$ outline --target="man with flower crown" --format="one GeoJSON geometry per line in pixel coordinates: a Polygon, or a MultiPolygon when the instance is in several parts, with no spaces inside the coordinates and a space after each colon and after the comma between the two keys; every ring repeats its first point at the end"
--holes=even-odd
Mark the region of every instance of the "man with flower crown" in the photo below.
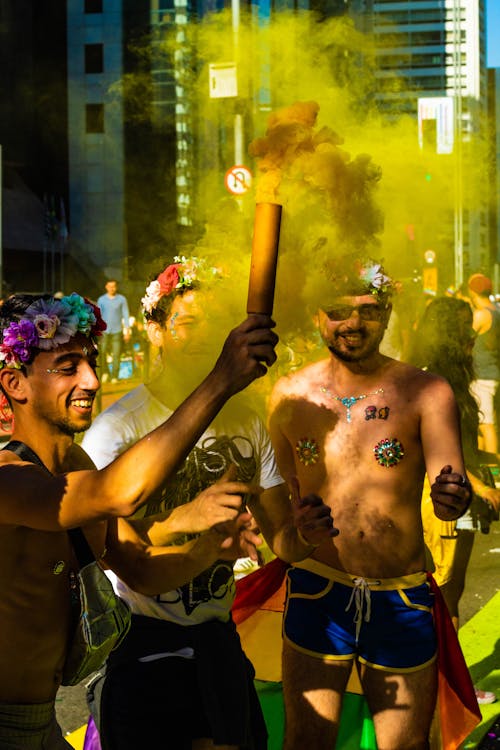
{"type": "MultiPolygon", "coordinates": [[[[368,706],[372,713],[378,748],[385,750],[420,750],[429,747],[429,735],[437,694],[436,627],[438,613],[432,581],[427,580],[420,508],[424,474],[431,476],[431,495],[436,516],[447,521],[462,516],[471,500],[471,488],[464,468],[457,406],[450,386],[443,379],[381,354],[378,348],[389,320],[393,282],[378,262],[348,255],[326,264],[316,287],[313,322],[328,350],[326,357],[279,379],[273,389],[269,406],[271,438],[281,474],[286,480],[295,475],[303,492],[319,494],[332,509],[339,534],[318,544],[310,557],[293,565],[287,572],[287,598],[283,629],[283,688],[286,718],[284,749],[330,750],[336,745],[343,697],[353,668],[358,672],[368,706]]],[[[479,714],[470,679],[456,643],[456,658],[462,660],[468,706],[468,725],[457,708],[450,728],[463,740],[477,722],[479,714]]],[[[461,740],[443,745],[449,749],[458,747],[461,740]]],[[[450,642],[439,653],[449,654],[450,642]]]]}
{"type": "Polygon", "coordinates": [[[274,323],[268,316],[252,316],[231,331],[215,364],[208,368],[206,377],[168,418],[106,468],[98,471],[73,437],[88,427],[99,382],[96,374],[97,338],[105,328],[97,307],[75,293],[59,299],[46,295],[19,294],[6,299],[0,309],[0,389],[14,416],[12,439],[0,453],[0,743],[1,750],[58,750],[68,747],[55,720],[54,701],[61,680],[76,618],[72,585],[79,567],[67,530],[81,527],[95,557],[102,566],[115,566],[125,581],[139,590],[164,590],[199,567],[199,559],[222,554],[246,518],[241,512],[241,495],[261,491],[251,483],[235,481],[228,474],[206,491],[193,493],[193,502],[172,512],[161,524],[164,541],[178,540],[180,532],[198,531],[199,537],[181,546],[154,547],[136,533],[123,516],[129,516],[156,494],[227,400],[255,379],[264,375],[275,360],[276,335],[272,330],[274,323]]]}
{"type": "MultiPolygon", "coordinates": [[[[167,745],[178,750],[220,748],[227,750],[264,750],[267,746],[267,733],[253,682],[253,669],[243,653],[230,613],[235,593],[233,562],[243,555],[236,545],[214,556],[209,551],[198,565],[171,587],[141,592],[124,581],[119,569],[116,590],[129,604],[133,612],[130,633],[108,660],[101,701],[101,742],[105,750],[124,750],[167,745]]],[[[231,283],[218,268],[210,268],[202,258],[178,257],[149,283],[142,301],[149,340],[160,351],[161,369],[149,383],[138,386],[98,416],[82,444],[97,466],[105,466],[171,414],[206,368],[228,312],[225,284],[231,283]]],[[[261,420],[245,403],[243,395],[220,412],[173,475],[147,505],[145,518],[136,524],[152,543],[164,543],[161,524],[147,515],[186,506],[195,494],[234,470],[239,480],[260,485],[260,495],[247,494],[245,501],[273,552],[286,561],[303,559],[314,549],[313,545],[334,533],[330,512],[316,495],[303,498],[293,514],[285,484],[277,469],[269,439],[261,420]]],[[[245,555],[254,554],[247,544],[245,555]]],[[[192,544],[192,535],[182,541],[192,544]]]]}

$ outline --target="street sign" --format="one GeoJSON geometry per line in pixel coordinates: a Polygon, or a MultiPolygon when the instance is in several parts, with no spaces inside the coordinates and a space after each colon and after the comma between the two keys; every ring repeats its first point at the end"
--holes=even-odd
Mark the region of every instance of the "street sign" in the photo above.
{"type": "Polygon", "coordinates": [[[250,189],[252,182],[252,174],[248,168],[242,165],[237,165],[232,167],[226,172],[224,181],[226,189],[233,195],[241,195],[245,193],[250,189]]]}
{"type": "Polygon", "coordinates": [[[210,98],[225,98],[236,97],[238,94],[236,63],[232,62],[227,63],[209,64],[209,92],[210,98]]]}

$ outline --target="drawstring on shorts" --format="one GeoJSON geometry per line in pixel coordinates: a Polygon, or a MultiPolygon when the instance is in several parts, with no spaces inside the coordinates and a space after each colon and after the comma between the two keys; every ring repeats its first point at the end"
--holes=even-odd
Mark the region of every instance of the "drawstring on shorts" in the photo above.
{"type": "Polygon", "coordinates": [[[354,622],[356,626],[355,636],[357,644],[358,642],[362,621],[369,622],[371,614],[371,596],[370,585],[380,585],[380,581],[368,581],[362,577],[357,577],[352,580],[353,586],[352,592],[348,603],[345,609],[346,613],[354,602],[355,609],[354,622]],[[365,606],[365,611],[363,616],[363,609],[365,606]]]}

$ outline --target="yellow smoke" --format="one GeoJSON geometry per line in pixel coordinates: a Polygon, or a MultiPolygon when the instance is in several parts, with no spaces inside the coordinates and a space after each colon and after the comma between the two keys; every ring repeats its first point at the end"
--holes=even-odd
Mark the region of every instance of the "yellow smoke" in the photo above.
{"type": "MultiPolygon", "coordinates": [[[[434,249],[441,263],[443,287],[453,281],[454,156],[437,155],[433,149],[419,150],[416,119],[394,113],[390,121],[377,112],[374,80],[375,56],[370,40],[344,18],[320,20],[313,12],[275,13],[271,21],[259,25],[251,15],[243,15],[236,34],[230,12],[214,14],[186,29],[186,38],[196,55],[198,66],[185,71],[185,82],[192,92],[191,111],[196,114],[198,131],[207,144],[195,173],[197,217],[204,222],[204,233],[192,251],[227,271],[218,299],[227,314],[228,326],[244,317],[255,205],[257,201],[279,202],[283,207],[275,312],[280,334],[287,342],[306,329],[318,294],[324,260],[355,252],[383,260],[387,273],[409,284],[414,270],[422,271],[424,250],[434,249]],[[233,165],[232,135],[235,113],[242,116],[248,152],[244,162],[255,172],[255,189],[238,198],[228,197],[223,184],[224,171],[233,165]],[[216,100],[209,97],[208,74],[209,64],[235,61],[238,67],[238,98],[216,100]],[[260,89],[270,88],[273,112],[260,107],[260,89]]],[[[467,208],[475,208],[480,196],[480,173],[468,175],[467,208]]],[[[466,148],[480,155],[473,160],[484,168],[481,144],[472,143],[466,148]]],[[[177,38],[168,42],[174,54],[179,45],[177,38]]]]}

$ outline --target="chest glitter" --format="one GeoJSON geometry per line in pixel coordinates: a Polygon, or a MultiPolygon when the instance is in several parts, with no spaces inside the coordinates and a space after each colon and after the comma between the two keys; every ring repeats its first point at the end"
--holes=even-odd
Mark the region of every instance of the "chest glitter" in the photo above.
{"type": "Polygon", "coordinates": [[[379,388],[375,391],[364,394],[360,394],[359,396],[351,396],[341,397],[333,393],[325,386],[321,386],[319,390],[329,398],[338,401],[346,408],[346,420],[349,424],[351,421],[351,409],[357,402],[365,399],[368,397],[384,393],[384,388],[379,388]]]}

